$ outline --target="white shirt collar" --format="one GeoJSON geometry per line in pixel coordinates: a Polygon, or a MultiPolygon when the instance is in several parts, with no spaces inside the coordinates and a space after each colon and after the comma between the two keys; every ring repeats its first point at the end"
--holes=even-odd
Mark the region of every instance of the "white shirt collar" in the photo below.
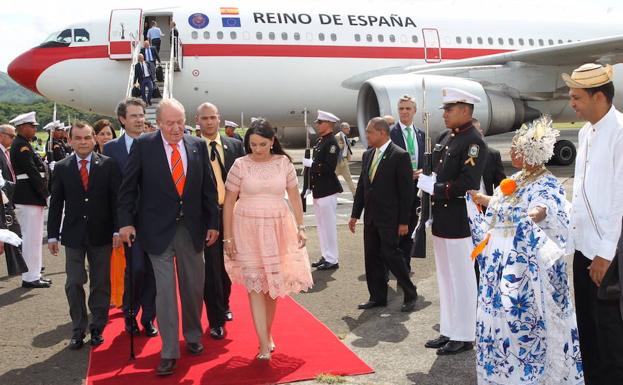
{"type": "Polygon", "coordinates": [[[616,112],[614,105],[612,105],[608,112],[596,123],[592,125],[593,129],[597,131],[601,128],[611,127],[610,120],[616,117],[615,114],[615,110],[616,112]]]}
{"type": "Polygon", "coordinates": [[[377,150],[382,151],[380,152],[384,153],[389,145],[390,145],[391,141],[389,138],[386,143],[381,146],[382,147],[377,148],[377,150]]]}
{"type": "Polygon", "coordinates": [[[87,160],[87,164],[91,163],[92,156],[93,152],[91,152],[86,158],[82,158],[76,154],[76,158],[78,163],[80,163],[81,160],[85,159],[87,160]]]}

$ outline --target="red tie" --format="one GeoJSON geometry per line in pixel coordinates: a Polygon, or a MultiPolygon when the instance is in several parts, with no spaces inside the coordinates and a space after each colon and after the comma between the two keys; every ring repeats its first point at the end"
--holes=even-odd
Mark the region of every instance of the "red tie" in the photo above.
{"type": "Polygon", "coordinates": [[[172,147],[171,162],[171,167],[172,177],[177,191],[180,197],[182,196],[184,188],[185,182],[185,178],[182,160],[176,144],[168,144],[172,147]]]}
{"type": "Polygon", "coordinates": [[[15,176],[14,169],[13,169],[10,157],[10,153],[9,150],[5,150],[5,154],[7,161],[8,167],[11,173],[13,180],[12,178],[12,182],[16,182],[16,178],[15,176]]]}
{"type": "Polygon", "coordinates": [[[81,181],[85,191],[88,191],[88,177],[89,179],[88,171],[86,166],[89,160],[83,159],[81,160],[80,161],[81,165],[80,170],[81,181]]]}

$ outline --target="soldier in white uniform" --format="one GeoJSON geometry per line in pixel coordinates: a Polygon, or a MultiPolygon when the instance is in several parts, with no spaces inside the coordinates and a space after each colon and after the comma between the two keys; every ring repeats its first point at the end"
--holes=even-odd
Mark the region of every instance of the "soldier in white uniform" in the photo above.
{"type": "Polygon", "coordinates": [[[573,71],[571,76],[563,73],[563,79],[569,87],[570,105],[576,112],[579,119],[588,121],[579,133],[572,203],[571,234],[568,251],[575,251],[573,265],[574,290],[579,338],[586,384],[612,385],[621,383],[623,376],[623,322],[619,305],[620,293],[613,298],[603,297],[601,289],[609,286],[609,277],[619,275],[615,264],[611,264],[617,252],[623,214],[623,116],[612,104],[614,91],[612,67],[595,64],[586,64],[573,71]]]}

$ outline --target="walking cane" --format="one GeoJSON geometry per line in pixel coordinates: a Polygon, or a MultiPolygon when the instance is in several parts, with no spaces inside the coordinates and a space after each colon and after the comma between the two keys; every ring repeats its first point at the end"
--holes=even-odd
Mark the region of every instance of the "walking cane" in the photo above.
{"type": "MultiPolygon", "coordinates": [[[[133,272],[132,253],[132,249],[135,239],[135,235],[130,235],[130,244],[128,244],[127,249],[129,255],[126,256],[129,264],[129,307],[128,315],[131,320],[134,321],[135,316],[134,311],[134,285],[133,283],[134,279],[133,272]]],[[[135,322],[131,322],[130,331],[130,360],[135,360],[134,341],[134,331],[133,326],[135,322]]]]}

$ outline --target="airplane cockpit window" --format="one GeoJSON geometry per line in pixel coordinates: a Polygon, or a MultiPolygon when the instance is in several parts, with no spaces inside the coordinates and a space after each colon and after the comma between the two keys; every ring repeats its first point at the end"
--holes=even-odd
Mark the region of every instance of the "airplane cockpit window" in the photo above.
{"type": "Polygon", "coordinates": [[[90,34],[86,29],[82,28],[78,28],[74,29],[74,42],[89,42],[90,40],[90,34]]]}
{"type": "Polygon", "coordinates": [[[65,30],[52,33],[49,37],[44,40],[44,42],[39,45],[40,48],[57,47],[65,47],[69,46],[72,42],[72,29],[65,29],[65,30]]]}
{"type": "Polygon", "coordinates": [[[204,31],[203,33],[203,37],[205,40],[209,40],[210,38],[210,32],[208,31],[204,31]]]}

